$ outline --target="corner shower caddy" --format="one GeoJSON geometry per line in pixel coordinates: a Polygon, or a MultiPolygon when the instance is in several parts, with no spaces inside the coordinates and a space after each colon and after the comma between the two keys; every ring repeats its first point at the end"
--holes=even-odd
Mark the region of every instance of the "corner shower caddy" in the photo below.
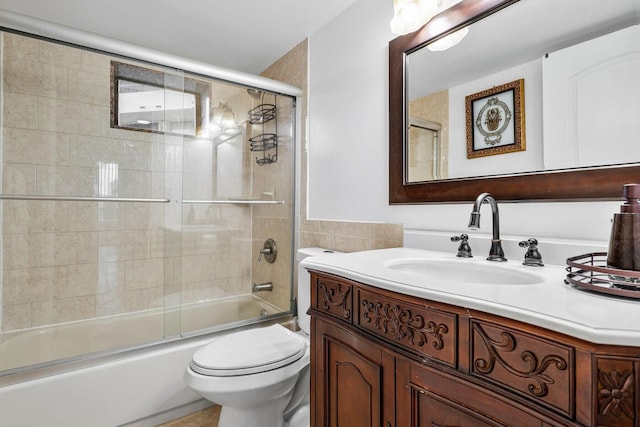
{"type": "Polygon", "coordinates": [[[274,103],[265,103],[264,98],[265,94],[263,92],[260,97],[261,104],[248,111],[248,117],[250,125],[256,125],[260,126],[261,133],[253,137],[249,138],[250,148],[251,152],[261,152],[263,156],[255,158],[257,164],[261,166],[267,164],[276,163],[278,154],[278,135],[277,102],[274,95],[274,103]],[[273,132],[267,132],[267,128],[273,128],[273,132]],[[269,122],[274,122],[268,126],[269,122]]]}

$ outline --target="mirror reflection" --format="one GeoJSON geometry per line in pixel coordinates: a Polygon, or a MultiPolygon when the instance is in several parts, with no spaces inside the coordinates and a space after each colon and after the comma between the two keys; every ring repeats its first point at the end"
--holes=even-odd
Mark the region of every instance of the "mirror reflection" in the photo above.
{"type": "MultiPolygon", "coordinates": [[[[503,175],[518,173],[640,163],[640,149],[637,143],[640,136],[640,84],[636,76],[640,74],[640,2],[633,0],[606,2],[591,0],[523,0],[471,25],[467,35],[456,45],[444,50],[430,50],[429,45],[406,56],[407,111],[405,137],[405,183],[412,183],[446,179],[503,175]],[[469,156],[470,130],[481,123],[465,105],[465,98],[522,79],[523,83],[522,95],[524,99],[522,123],[526,137],[526,149],[519,151],[479,150],[483,155],[469,156]],[[440,123],[436,141],[419,123],[440,123]]],[[[503,113],[494,120],[506,120],[503,113]]]]}
{"type": "Polygon", "coordinates": [[[415,182],[436,179],[446,175],[446,162],[442,161],[446,158],[441,154],[446,152],[446,148],[443,148],[442,129],[442,124],[412,117],[409,122],[408,131],[407,172],[409,181],[415,182]]]}
{"type": "Polygon", "coordinates": [[[118,108],[117,125],[124,128],[137,129],[159,132],[166,132],[192,136],[196,136],[196,96],[193,94],[157,86],[120,79],[118,79],[118,108]]]}
{"type": "Polygon", "coordinates": [[[211,83],[183,76],[180,72],[167,73],[163,71],[111,60],[111,127],[130,130],[188,136],[195,137],[207,131],[208,124],[206,117],[210,108],[211,83]]]}

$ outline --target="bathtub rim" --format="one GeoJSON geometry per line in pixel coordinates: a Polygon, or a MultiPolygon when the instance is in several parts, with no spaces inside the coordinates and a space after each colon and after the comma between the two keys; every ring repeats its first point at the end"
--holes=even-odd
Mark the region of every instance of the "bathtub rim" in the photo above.
{"type": "Polygon", "coordinates": [[[290,311],[276,313],[265,317],[232,322],[198,331],[188,332],[180,335],[138,345],[129,346],[60,359],[7,370],[0,372],[0,388],[21,383],[53,376],[110,363],[129,358],[139,356],[159,350],[167,350],[173,347],[187,346],[194,341],[210,339],[230,333],[252,328],[258,326],[269,326],[275,324],[280,324],[296,331],[294,314],[290,311]]]}

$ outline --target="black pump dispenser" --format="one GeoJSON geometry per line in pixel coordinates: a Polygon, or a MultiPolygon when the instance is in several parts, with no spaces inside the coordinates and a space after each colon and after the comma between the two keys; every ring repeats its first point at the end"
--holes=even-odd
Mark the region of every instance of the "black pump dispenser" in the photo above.
{"type": "Polygon", "coordinates": [[[620,213],[614,215],[613,223],[609,246],[609,250],[607,258],[607,264],[609,267],[628,270],[640,271],[640,201],[640,184],[625,184],[623,191],[623,198],[627,199],[621,206],[620,213]]]}

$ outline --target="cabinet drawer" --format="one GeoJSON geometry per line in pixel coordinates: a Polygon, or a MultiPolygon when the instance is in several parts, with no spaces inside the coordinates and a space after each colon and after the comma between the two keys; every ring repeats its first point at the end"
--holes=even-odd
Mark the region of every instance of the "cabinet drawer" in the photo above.
{"type": "Polygon", "coordinates": [[[465,426],[484,427],[506,427],[506,425],[492,419],[482,414],[443,398],[433,393],[426,392],[421,390],[415,397],[416,403],[416,410],[415,419],[413,425],[435,427],[465,426]]]}
{"type": "Polygon", "coordinates": [[[410,351],[439,361],[452,367],[456,367],[457,344],[456,340],[457,322],[457,316],[451,313],[406,302],[363,289],[357,288],[357,325],[389,342],[402,347],[410,351]]]}
{"type": "Polygon", "coordinates": [[[517,402],[510,397],[485,389],[482,385],[470,383],[465,379],[445,373],[432,367],[412,363],[410,370],[410,380],[407,386],[409,392],[413,419],[411,425],[429,427],[443,426],[470,427],[502,426],[517,427],[527,427],[576,426],[572,421],[563,419],[557,415],[553,414],[546,415],[532,410],[520,402],[517,402]]]}
{"type": "Polygon", "coordinates": [[[546,406],[550,406],[568,416],[573,417],[572,403],[575,395],[573,387],[574,353],[573,348],[547,339],[487,322],[471,320],[471,371],[472,375],[491,381],[516,392],[546,406]]]}
{"type": "Polygon", "coordinates": [[[312,278],[311,287],[311,307],[324,313],[350,323],[352,323],[353,301],[353,285],[337,278],[331,278],[319,274],[313,273],[311,277],[312,278]]]}

